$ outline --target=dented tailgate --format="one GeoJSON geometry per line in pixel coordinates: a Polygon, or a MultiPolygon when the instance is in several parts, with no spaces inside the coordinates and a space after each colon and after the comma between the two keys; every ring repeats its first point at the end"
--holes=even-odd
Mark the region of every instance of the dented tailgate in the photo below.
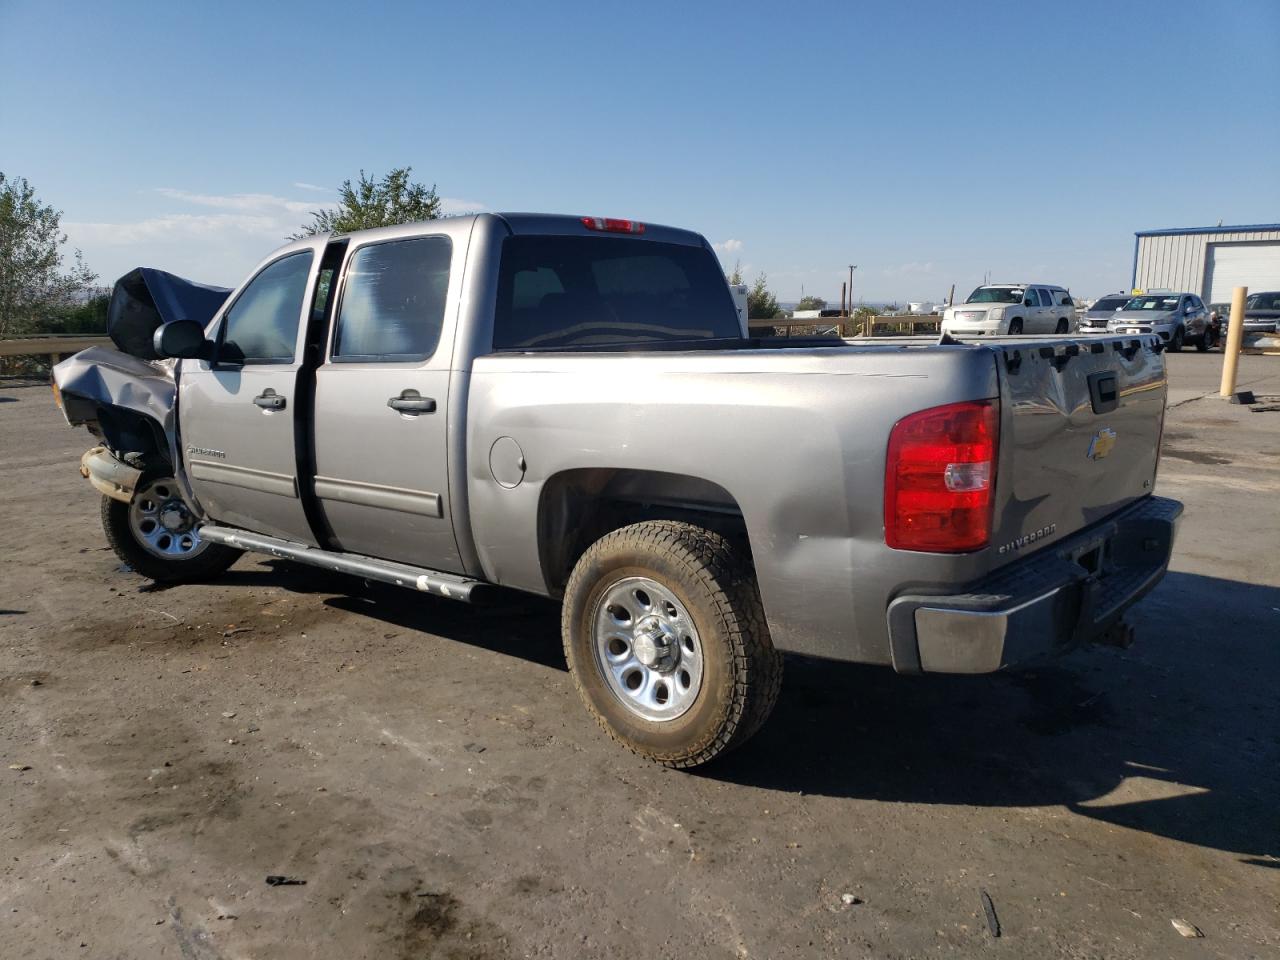
{"type": "Polygon", "coordinates": [[[997,505],[991,548],[1002,560],[1050,543],[1101,520],[1152,491],[1156,475],[1167,385],[1163,353],[1155,338],[1117,338],[1003,344],[998,351],[1004,410],[996,485],[997,505]]]}

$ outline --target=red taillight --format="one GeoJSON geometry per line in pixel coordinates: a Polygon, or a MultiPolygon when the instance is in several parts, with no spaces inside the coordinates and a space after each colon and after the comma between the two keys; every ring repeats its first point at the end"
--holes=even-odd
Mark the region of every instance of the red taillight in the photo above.
{"type": "Polygon", "coordinates": [[[640,222],[623,219],[592,217],[585,216],[580,218],[583,225],[588,229],[597,231],[636,234],[643,234],[646,226],[640,222]]]}
{"type": "Polygon", "coordinates": [[[885,542],[894,549],[951,553],[978,550],[988,545],[991,532],[994,481],[998,444],[998,408],[995,401],[976,401],[946,405],[915,413],[897,422],[890,433],[886,466],[885,491],[885,542]]]}

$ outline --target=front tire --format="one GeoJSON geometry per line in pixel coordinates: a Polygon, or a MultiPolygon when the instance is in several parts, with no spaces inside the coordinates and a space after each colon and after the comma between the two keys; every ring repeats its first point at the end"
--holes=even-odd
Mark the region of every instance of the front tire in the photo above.
{"type": "Polygon", "coordinates": [[[781,685],[782,659],[771,643],[753,571],[744,551],[720,534],[682,521],[650,521],[615,530],[591,546],[576,564],[566,589],[562,621],[563,642],[571,674],[587,708],[610,736],[639,755],[670,767],[687,768],[704,764],[744,743],[765,722],[775,703],[781,685]]]}
{"type": "Polygon", "coordinates": [[[1169,351],[1173,353],[1178,353],[1182,350],[1185,340],[1185,331],[1183,327],[1179,326],[1175,330],[1173,335],[1169,343],[1169,351]]]}
{"type": "Polygon", "coordinates": [[[1023,321],[1020,319],[1015,319],[1010,322],[1009,331],[1009,335],[1021,335],[1023,332],[1023,321]]]}
{"type": "Polygon", "coordinates": [[[108,542],[118,557],[133,570],[154,581],[168,583],[198,582],[215,578],[226,570],[240,555],[240,551],[200,539],[194,518],[182,500],[173,477],[143,477],[129,503],[103,496],[101,508],[101,520],[108,542]]]}

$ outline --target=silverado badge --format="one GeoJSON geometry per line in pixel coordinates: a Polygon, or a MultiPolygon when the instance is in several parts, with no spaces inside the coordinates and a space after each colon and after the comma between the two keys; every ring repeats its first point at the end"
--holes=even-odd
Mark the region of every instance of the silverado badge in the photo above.
{"type": "Polygon", "coordinates": [[[1104,428],[1095,434],[1091,441],[1087,454],[1088,458],[1095,461],[1107,457],[1117,442],[1117,433],[1110,428],[1104,428]]]}

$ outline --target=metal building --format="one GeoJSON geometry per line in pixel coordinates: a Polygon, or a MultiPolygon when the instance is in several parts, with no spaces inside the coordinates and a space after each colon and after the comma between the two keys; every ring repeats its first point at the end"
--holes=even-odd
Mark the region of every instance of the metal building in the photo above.
{"type": "Polygon", "coordinates": [[[1135,234],[1134,262],[1131,286],[1136,289],[1167,289],[1198,294],[1207,303],[1228,303],[1235,286],[1248,286],[1251,291],[1280,290],[1280,223],[1268,224],[1140,231],[1135,234]]]}

